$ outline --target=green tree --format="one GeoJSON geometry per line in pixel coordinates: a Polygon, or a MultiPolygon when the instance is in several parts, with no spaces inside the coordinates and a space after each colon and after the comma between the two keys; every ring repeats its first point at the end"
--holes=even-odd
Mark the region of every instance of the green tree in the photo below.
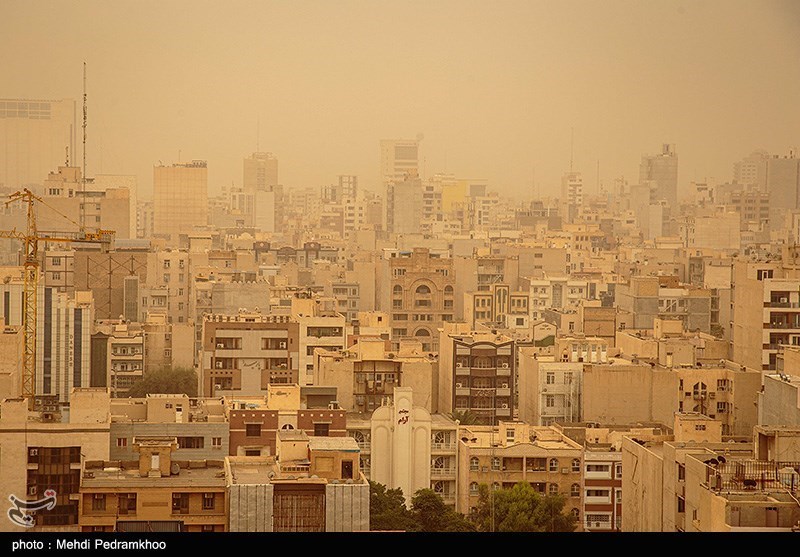
{"type": "Polygon", "coordinates": [[[477,415],[468,410],[455,410],[449,414],[449,417],[455,421],[458,421],[460,425],[473,425],[477,424],[478,420],[477,415]]]}
{"type": "Polygon", "coordinates": [[[574,516],[570,512],[564,513],[566,497],[562,494],[541,496],[528,482],[521,482],[509,489],[490,490],[486,484],[479,485],[479,501],[474,521],[480,531],[511,532],[573,532],[577,524],[574,516]]]}
{"type": "Polygon", "coordinates": [[[405,501],[401,488],[389,489],[384,485],[370,480],[370,530],[389,530],[412,531],[416,530],[417,526],[410,512],[405,505],[405,501]]]}
{"type": "Polygon", "coordinates": [[[175,368],[163,367],[145,373],[142,378],[133,383],[127,393],[127,397],[143,397],[149,394],[185,394],[191,397],[197,396],[197,374],[193,369],[177,367],[175,368]]]}
{"type": "Polygon", "coordinates": [[[474,532],[476,527],[461,514],[448,507],[440,496],[431,489],[420,489],[412,496],[411,513],[417,525],[417,530],[424,532],[474,532]]]}

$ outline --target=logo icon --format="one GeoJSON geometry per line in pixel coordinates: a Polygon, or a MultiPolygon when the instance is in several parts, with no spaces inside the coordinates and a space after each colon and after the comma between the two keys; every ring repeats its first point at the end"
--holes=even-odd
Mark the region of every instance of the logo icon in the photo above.
{"type": "Polygon", "coordinates": [[[45,497],[34,501],[27,501],[19,499],[14,495],[10,495],[9,498],[13,505],[7,512],[7,516],[13,523],[26,528],[30,528],[36,525],[36,519],[32,513],[39,510],[52,510],[56,505],[56,490],[49,489],[44,492],[45,497]]]}

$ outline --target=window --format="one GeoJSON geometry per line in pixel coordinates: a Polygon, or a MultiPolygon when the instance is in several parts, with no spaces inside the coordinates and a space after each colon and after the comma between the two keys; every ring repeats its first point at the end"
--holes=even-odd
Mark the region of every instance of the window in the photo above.
{"type": "Polygon", "coordinates": [[[479,459],[476,457],[471,457],[470,460],[470,471],[478,471],[479,469],[479,459]]]}
{"type": "Polygon", "coordinates": [[[525,320],[526,319],[518,317],[517,319],[516,317],[516,326],[524,326],[525,320]]]}
{"type": "Polygon", "coordinates": [[[616,463],[615,466],[615,478],[618,479],[622,479],[622,464],[620,463],[616,463]]]}
{"type": "Polygon", "coordinates": [[[55,280],[60,280],[60,272],[53,272],[52,275],[52,279],[55,280]]]}
{"type": "Polygon", "coordinates": [[[323,436],[327,437],[329,434],[330,423],[314,423],[314,436],[323,436]]]}
{"type": "Polygon", "coordinates": [[[545,406],[549,408],[554,407],[555,405],[555,396],[553,395],[545,395],[545,406]]]}
{"type": "Polygon", "coordinates": [[[163,264],[163,268],[165,269],[169,269],[170,267],[170,260],[164,260],[163,264]]]}
{"type": "Polygon", "coordinates": [[[128,493],[126,494],[120,494],[118,497],[118,506],[119,514],[124,514],[135,513],[137,505],[137,493],[128,493]]]}
{"type": "Polygon", "coordinates": [[[52,257],[51,262],[53,267],[54,266],[60,266],[61,264],[61,257],[52,257]]]}
{"type": "Polygon", "coordinates": [[[203,493],[203,510],[214,510],[215,506],[215,502],[216,498],[214,493],[203,493]]]}
{"type": "Polygon", "coordinates": [[[92,511],[106,511],[106,494],[94,493],[92,500],[92,511]]]}
{"type": "Polygon", "coordinates": [[[580,485],[581,484],[575,483],[571,485],[570,492],[570,496],[571,496],[575,497],[580,496],[580,485]]]}
{"type": "Polygon", "coordinates": [[[507,443],[514,443],[515,439],[515,432],[514,428],[507,428],[506,433],[506,439],[507,443]]]}
{"type": "Polygon", "coordinates": [[[173,493],[172,500],[172,514],[188,514],[189,506],[189,493],[173,493]]]}
{"type": "Polygon", "coordinates": [[[581,470],[581,463],[580,459],[573,459],[572,461],[571,468],[572,472],[580,472],[581,470]]]}
{"type": "Polygon", "coordinates": [[[677,498],[677,512],[682,513],[686,512],[685,511],[685,499],[679,496],[677,498]]]}
{"type": "Polygon", "coordinates": [[[698,431],[705,431],[706,429],[706,425],[704,424],[699,424],[695,425],[695,430],[698,431]]]}
{"type": "Polygon", "coordinates": [[[116,445],[118,448],[122,448],[127,447],[127,438],[125,437],[120,437],[116,439],[116,445]]]}
{"type": "Polygon", "coordinates": [[[218,448],[222,446],[222,438],[220,437],[212,437],[212,447],[218,448]]]}
{"type": "Polygon", "coordinates": [[[479,487],[477,482],[471,482],[469,488],[471,496],[472,495],[477,495],[479,490],[479,487]]]}
{"type": "Polygon", "coordinates": [[[181,437],[177,437],[178,445],[178,449],[199,449],[204,448],[204,438],[201,436],[185,436],[181,437]]]}
{"type": "Polygon", "coordinates": [[[546,377],[546,384],[554,384],[555,382],[555,373],[553,372],[547,372],[546,377]]]}
{"type": "Polygon", "coordinates": [[[262,423],[258,423],[256,424],[246,424],[245,429],[246,427],[246,436],[251,437],[261,437],[261,429],[262,423]]]}
{"type": "Polygon", "coordinates": [[[164,283],[168,283],[170,281],[170,277],[169,273],[164,273],[163,276],[163,281],[164,283]]]}
{"type": "Polygon", "coordinates": [[[554,458],[551,458],[549,462],[549,471],[552,472],[557,472],[558,470],[558,459],[554,458]]]}
{"type": "Polygon", "coordinates": [[[501,458],[499,457],[493,457],[491,462],[492,468],[492,470],[500,470],[501,466],[501,458]]]}
{"type": "Polygon", "coordinates": [[[548,487],[548,491],[550,495],[557,495],[559,492],[559,488],[558,484],[554,483],[550,483],[548,487]]]}

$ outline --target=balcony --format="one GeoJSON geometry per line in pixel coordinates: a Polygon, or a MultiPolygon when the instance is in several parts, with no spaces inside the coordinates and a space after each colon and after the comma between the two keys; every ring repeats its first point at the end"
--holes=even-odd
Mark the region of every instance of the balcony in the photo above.
{"type": "Polygon", "coordinates": [[[501,397],[507,397],[511,396],[511,390],[510,388],[498,387],[496,390],[496,396],[501,397]]]}
{"type": "Polygon", "coordinates": [[[369,441],[360,441],[362,442],[357,442],[357,444],[361,452],[367,452],[371,451],[371,442],[369,441]]]}
{"type": "Polygon", "coordinates": [[[496,375],[499,376],[505,376],[507,377],[511,375],[511,368],[509,367],[499,367],[498,366],[496,375]]]}
{"type": "Polygon", "coordinates": [[[456,386],[455,392],[457,397],[458,396],[469,396],[470,392],[470,389],[465,387],[460,387],[456,386]]]}
{"type": "Polygon", "coordinates": [[[431,468],[431,477],[455,476],[456,472],[455,467],[448,467],[444,468],[431,468]]]}
{"type": "Polygon", "coordinates": [[[435,443],[431,443],[431,452],[451,452],[456,450],[456,443],[437,443],[433,442],[435,443]]]}
{"type": "Polygon", "coordinates": [[[509,408],[497,408],[496,411],[496,415],[499,417],[510,417],[511,415],[511,409],[509,408]]]}

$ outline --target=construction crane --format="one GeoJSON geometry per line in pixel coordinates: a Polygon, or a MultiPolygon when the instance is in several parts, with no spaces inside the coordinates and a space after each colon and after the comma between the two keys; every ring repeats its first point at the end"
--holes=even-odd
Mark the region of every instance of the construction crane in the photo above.
{"type": "Polygon", "coordinates": [[[22,319],[23,331],[23,364],[21,393],[23,398],[28,399],[29,408],[33,411],[36,393],[36,369],[37,299],[40,266],[39,259],[39,242],[98,243],[104,251],[114,240],[115,231],[109,230],[88,231],[82,226],[51,206],[27,189],[10,194],[5,206],[18,201],[27,204],[27,232],[14,230],[6,231],[0,230],[0,238],[8,238],[20,240],[24,248],[24,278],[22,319]],[[80,230],[74,233],[38,231],[34,202],[42,203],[77,226],[80,230]]]}

